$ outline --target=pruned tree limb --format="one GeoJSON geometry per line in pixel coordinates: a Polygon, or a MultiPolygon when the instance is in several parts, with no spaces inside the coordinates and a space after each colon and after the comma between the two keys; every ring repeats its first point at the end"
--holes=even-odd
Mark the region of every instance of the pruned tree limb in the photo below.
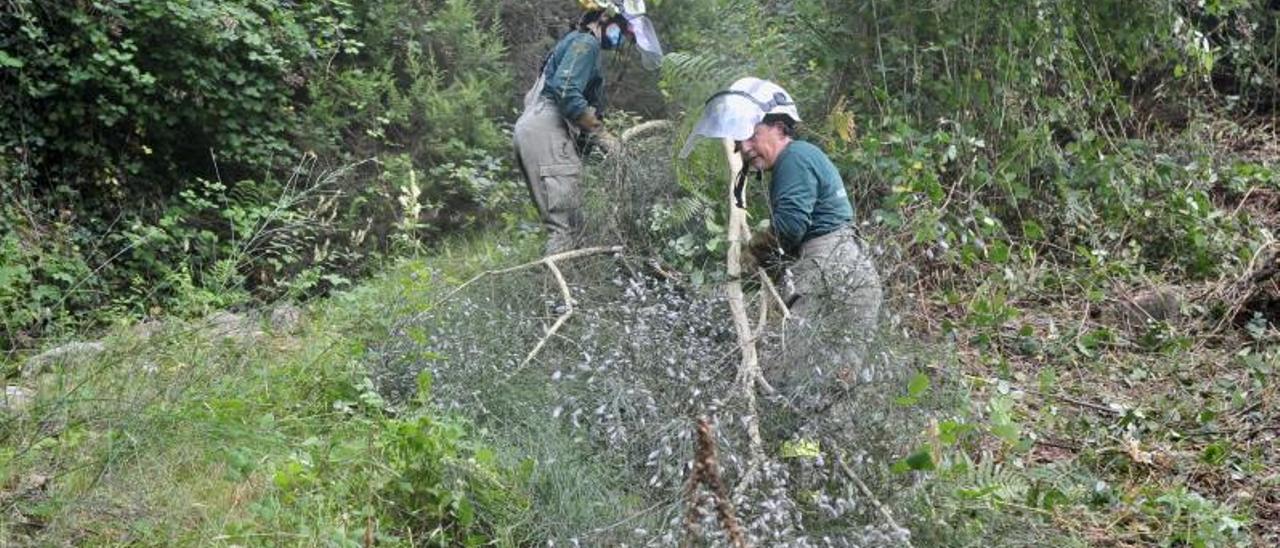
{"type": "Polygon", "coordinates": [[[534,358],[547,342],[574,313],[573,300],[565,279],[553,260],[547,259],[544,263],[554,276],[559,286],[565,307],[565,310],[557,319],[517,368],[517,371],[523,368],[534,358]]]}
{"type": "MultiPolygon", "coordinates": [[[[767,294],[778,308],[783,322],[785,322],[790,319],[791,315],[787,306],[766,271],[762,268],[757,268],[756,273],[759,278],[765,293],[767,294]]],[[[766,306],[763,302],[761,306],[766,306]]]]}
{"type": "Polygon", "coordinates": [[[672,121],[667,120],[651,120],[636,125],[624,131],[620,136],[620,140],[625,143],[653,132],[667,130],[673,127],[672,121]]]}
{"type": "Polygon", "coordinates": [[[742,269],[741,258],[744,236],[750,237],[746,224],[746,211],[735,206],[733,191],[735,177],[743,167],[742,158],[734,152],[734,142],[723,138],[722,143],[729,169],[728,199],[729,203],[728,244],[726,271],[728,281],[725,288],[737,336],[741,359],[736,379],[750,416],[746,423],[751,458],[747,469],[754,470],[765,460],[763,441],[759,431],[759,415],[755,392],[758,379],[763,379],[758,359],[755,334],[747,314],[744,294],[740,277],[742,269]]]}
{"type": "Polygon", "coordinates": [[[573,299],[567,283],[556,262],[593,255],[608,253],[621,253],[623,246],[601,246],[573,250],[543,257],[537,260],[504,269],[490,270],[478,274],[452,290],[432,306],[437,306],[472,284],[486,277],[514,272],[539,266],[545,266],[552,274],[559,288],[565,309],[519,365],[508,374],[508,378],[521,370],[532,361],[546,344],[570,318],[574,312],[573,299]]]}
{"type": "Polygon", "coordinates": [[[610,253],[619,253],[625,249],[621,246],[601,246],[573,250],[544,257],[534,261],[511,267],[495,270],[489,270],[476,275],[457,287],[433,304],[435,306],[450,299],[456,294],[479,280],[490,276],[504,274],[534,267],[552,262],[578,258],[591,255],[610,253]]]}

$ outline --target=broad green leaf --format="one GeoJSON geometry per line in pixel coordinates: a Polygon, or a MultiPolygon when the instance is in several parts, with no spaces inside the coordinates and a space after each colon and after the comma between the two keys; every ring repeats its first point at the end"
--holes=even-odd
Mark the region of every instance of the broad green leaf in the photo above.
{"type": "Polygon", "coordinates": [[[789,440],[783,443],[780,450],[780,456],[783,458],[816,458],[820,456],[820,447],[818,441],[800,439],[798,440],[789,440]]]}
{"type": "Polygon", "coordinates": [[[1022,223],[1022,230],[1025,237],[1032,240],[1040,240],[1044,238],[1045,234],[1043,228],[1036,222],[1032,220],[1024,220],[1022,223]]]}

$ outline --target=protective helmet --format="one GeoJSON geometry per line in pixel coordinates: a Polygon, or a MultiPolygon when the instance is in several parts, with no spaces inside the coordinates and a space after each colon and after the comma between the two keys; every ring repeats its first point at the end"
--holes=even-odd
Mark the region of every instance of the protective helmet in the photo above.
{"type": "Polygon", "coordinates": [[[617,13],[619,8],[618,4],[610,0],[579,0],[579,3],[582,9],[586,11],[612,11],[608,15],[613,15],[617,13]]]}
{"type": "Polygon", "coordinates": [[[801,120],[793,98],[782,87],[773,82],[752,77],[747,77],[734,82],[728,89],[715,93],[707,100],[701,117],[681,150],[681,158],[687,157],[699,138],[746,140],[754,133],[754,127],[763,121],[766,115],[783,115],[795,123],[801,120]]]}
{"type": "Polygon", "coordinates": [[[611,18],[620,15],[625,22],[624,29],[625,33],[632,37],[639,51],[643,66],[648,69],[654,69],[660,65],[663,54],[654,26],[646,15],[646,8],[644,0],[578,0],[580,7],[586,11],[604,11],[606,16],[611,18]]]}

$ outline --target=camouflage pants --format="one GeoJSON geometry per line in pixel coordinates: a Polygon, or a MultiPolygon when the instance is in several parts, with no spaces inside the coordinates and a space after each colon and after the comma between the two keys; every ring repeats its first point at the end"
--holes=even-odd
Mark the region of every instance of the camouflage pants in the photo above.
{"type": "Polygon", "coordinates": [[[513,138],[516,158],[548,235],[545,253],[552,254],[573,249],[581,222],[579,185],[582,165],[569,124],[561,117],[554,103],[547,99],[539,97],[531,101],[515,124],[513,138]]]}

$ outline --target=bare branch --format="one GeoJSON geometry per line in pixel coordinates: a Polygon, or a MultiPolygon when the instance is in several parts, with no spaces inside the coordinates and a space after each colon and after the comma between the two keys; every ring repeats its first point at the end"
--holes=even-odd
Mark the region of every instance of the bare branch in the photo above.
{"type": "MultiPolygon", "coordinates": [[[[896,521],[889,510],[879,501],[868,487],[854,472],[845,461],[842,451],[836,460],[841,468],[850,479],[854,481],[862,493],[881,514],[892,527],[896,529],[903,529],[896,521]]],[[[908,539],[905,544],[909,548],[912,546],[908,539]]]]}
{"type": "Polygon", "coordinates": [[[490,276],[508,273],[545,264],[549,261],[567,260],[591,255],[609,253],[617,254],[623,250],[623,246],[603,246],[578,249],[544,257],[540,259],[519,265],[503,269],[485,271],[471,278],[451,291],[433,304],[433,308],[450,299],[454,295],[481,279],[490,276]]]}
{"type": "Polygon", "coordinates": [[[561,272],[550,258],[544,260],[545,265],[552,272],[560,288],[565,307],[565,311],[560,315],[544,336],[529,353],[524,360],[514,371],[518,371],[524,367],[533,359],[546,343],[564,324],[574,312],[573,301],[566,282],[561,272]]]}
{"type": "Polygon", "coordinates": [[[729,201],[728,246],[726,270],[728,281],[725,288],[737,335],[741,360],[736,380],[746,404],[749,415],[747,422],[751,459],[748,469],[754,471],[765,459],[762,436],[759,431],[759,414],[755,394],[756,380],[763,377],[759,366],[755,333],[748,318],[741,280],[741,257],[744,235],[750,235],[746,225],[745,210],[735,206],[733,192],[734,178],[743,167],[742,158],[733,151],[733,141],[725,138],[722,142],[729,169],[728,197],[729,201]]]}

